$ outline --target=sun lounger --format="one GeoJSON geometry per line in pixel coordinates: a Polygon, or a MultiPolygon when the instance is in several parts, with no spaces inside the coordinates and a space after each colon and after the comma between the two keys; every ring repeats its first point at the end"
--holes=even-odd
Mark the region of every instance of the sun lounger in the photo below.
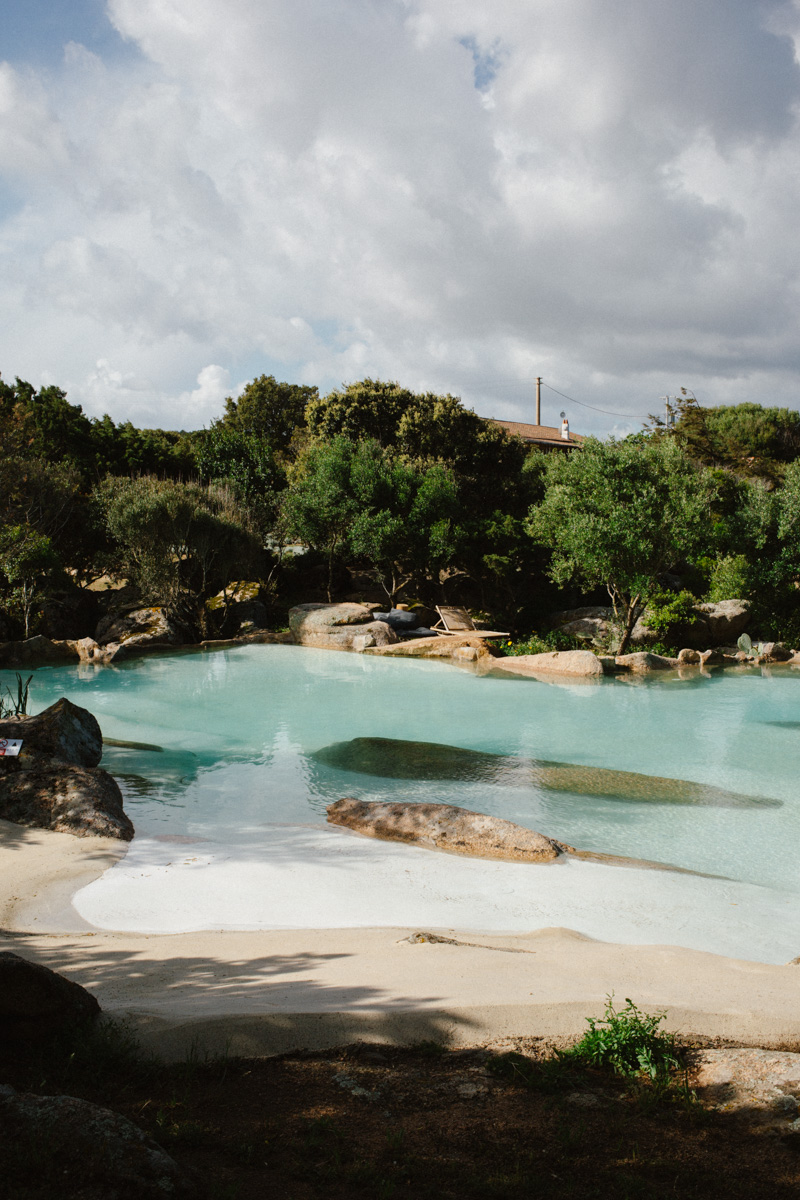
{"type": "Polygon", "coordinates": [[[493,638],[510,637],[508,633],[481,629],[477,627],[465,608],[459,607],[435,606],[440,619],[432,628],[432,631],[440,635],[462,636],[466,634],[473,634],[486,638],[493,638]]]}

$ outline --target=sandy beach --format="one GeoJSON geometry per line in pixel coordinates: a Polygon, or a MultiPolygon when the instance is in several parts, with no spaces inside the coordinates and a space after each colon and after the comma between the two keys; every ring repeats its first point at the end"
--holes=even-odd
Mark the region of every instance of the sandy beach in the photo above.
{"type": "Polygon", "coordinates": [[[128,1019],[144,1044],[167,1057],[180,1057],[194,1048],[202,1053],[271,1054],[298,1047],[320,1048],[360,1039],[408,1042],[430,1039],[457,1046],[521,1037],[560,1037],[580,1034],[588,1015],[601,1015],[608,994],[667,1012],[667,1026],[685,1035],[718,1036],[767,1047],[800,1042],[800,967],[767,965],[668,946],[624,946],[600,942],[561,928],[509,935],[406,928],[309,929],[148,934],[97,930],[80,917],[71,904],[72,894],[99,876],[126,852],[119,842],[25,829],[0,821],[0,946],[56,969],[94,991],[106,1013],[128,1019]],[[433,933],[440,941],[409,941],[418,932],[433,933]]]}

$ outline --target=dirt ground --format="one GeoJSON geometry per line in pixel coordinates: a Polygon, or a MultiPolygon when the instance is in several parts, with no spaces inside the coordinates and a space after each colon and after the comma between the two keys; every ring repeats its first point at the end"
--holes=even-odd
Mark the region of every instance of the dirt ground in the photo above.
{"type": "MultiPolygon", "coordinates": [[[[116,1047],[49,1055],[0,1053],[0,1079],[23,1091],[77,1095],[121,1112],[156,1139],[195,1178],[199,1195],[214,1200],[337,1200],[354,1197],[384,1200],[479,1197],[726,1198],[794,1198],[800,1194],[800,1134],[778,1135],[759,1125],[758,1114],[730,1115],[707,1111],[680,1079],[667,1091],[625,1082],[607,1073],[559,1064],[548,1045],[531,1040],[509,1058],[502,1047],[450,1051],[429,1043],[408,1050],[366,1043],[333,1051],[166,1066],[146,1062],[116,1047]]],[[[12,1200],[108,1200],[112,1187],[87,1162],[58,1164],[56,1191],[44,1156],[22,1156],[0,1139],[0,1194],[12,1200]]]]}

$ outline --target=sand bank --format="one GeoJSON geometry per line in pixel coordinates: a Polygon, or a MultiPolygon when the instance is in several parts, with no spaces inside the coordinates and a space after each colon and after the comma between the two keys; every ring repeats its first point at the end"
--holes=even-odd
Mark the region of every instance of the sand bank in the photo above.
{"type": "Polygon", "coordinates": [[[436,930],[450,941],[410,942],[414,927],[194,932],[161,935],[93,930],[72,909],[68,895],[125,853],[118,843],[24,829],[0,822],[0,909],[4,926],[0,946],[55,968],[94,991],[106,1013],[128,1017],[144,1043],[166,1056],[182,1056],[190,1049],[237,1054],[277,1053],[296,1047],[320,1048],[363,1038],[403,1042],[431,1039],[458,1046],[512,1037],[560,1037],[582,1033],[587,1015],[600,1015],[608,993],[668,1012],[668,1026],[683,1033],[726,1037],[756,1045],[800,1044],[800,967],[767,965],[667,946],[622,946],[595,941],[561,928],[508,935],[436,930]]]}

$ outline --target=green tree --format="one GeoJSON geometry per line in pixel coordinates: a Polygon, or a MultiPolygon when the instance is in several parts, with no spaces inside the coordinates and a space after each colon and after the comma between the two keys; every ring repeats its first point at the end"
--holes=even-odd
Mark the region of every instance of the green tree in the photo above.
{"type": "Polygon", "coordinates": [[[553,455],[548,463],[544,498],[530,513],[528,528],[533,537],[551,549],[551,577],[561,586],[574,578],[591,587],[606,586],[622,631],[619,653],[625,653],[639,609],[657,586],[658,576],[708,542],[711,486],[706,475],[695,467],[671,439],[640,445],[590,439],[570,455],[553,455]]]}
{"type": "Polygon", "coordinates": [[[239,500],[248,510],[253,525],[265,541],[273,529],[277,518],[280,496],[287,484],[285,468],[278,462],[271,445],[258,435],[227,427],[221,422],[215,422],[198,437],[195,453],[196,468],[202,483],[227,482],[233,489],[239,500]]]}
{"type": "Polygon", "coordinates": [[[310,445],[299,459],[283,504],[288,534],[326,555],[328,564],[327,587],[328,601],[332,599],[334,563],[346,545],[350,529],[358,514],[358,502],[352,491],[350,477],[355,449],[354,443],[343,437],[334,437],[331,442],[317,441],[310,445]]]}
{"type": "MultiPolygon", "coordinates": [[[[761,476],[773,482],[781,480],[787,465],[800,455],[800,412],[785,408],[767,407],[751,402],[726,406],[703,407],[692,397],[682,397],[677,402],[677,421],[670,434],[695,461],[707,466],[725,468],[745,477],[761,476]]],[[[655,426],[664,428],[660,418],[655,418],[655,426]]]]}
{"type": "Polygon", "coordinates": [[[11,611],[20,616],[26,640],[30,635],[32,617],[35,608],[45,597],[47,583],[60,568],[60,561],[50,539],[28,525],[3,526],[0,532],[0,568],[7,581],[6,602],[11,611]]]}
{"type": "Polygon", "coordinates": [[[288,454],[297,431],[305,427],[307,406],[318,398],[317,387],[291,384],[277,381],[273,376],[261,375],[247,385],[238,399],[227,398],[221,424],[227,430],[255,436],[267,442],[273,452],[288,454]]]}
{"type": "Polygon", "coordinates": [[[204,635],[207,618],[205,601],[235,577],[245,577],[258,569],[261,546],[248,523],[247,516],[230,490],[217,485],[184,484],[147,477],[133,479],[107,478],[98,488],[98,498],[104,512],[107,529],[116,547],[116,569],[139,588],[143,600],[164,605],[181,617],[193,621],[204,635]]]}

